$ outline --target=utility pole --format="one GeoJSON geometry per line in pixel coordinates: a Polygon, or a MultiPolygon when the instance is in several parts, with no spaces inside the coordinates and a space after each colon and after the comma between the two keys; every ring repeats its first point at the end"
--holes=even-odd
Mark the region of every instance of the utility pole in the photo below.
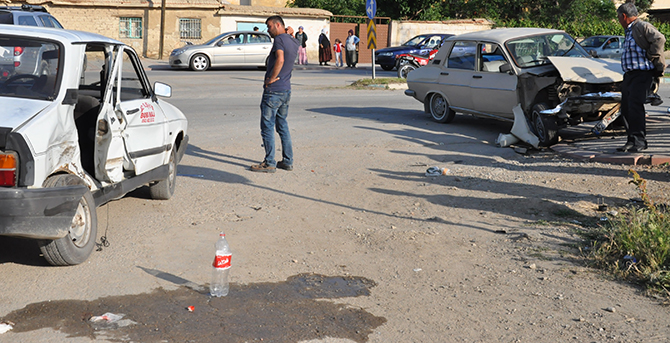
{"type": "Polygon", "coordinates": [[[165,16],[166,4],[166,0],[162,0],[161,7],[161,13],[160,28],[159,49],[159,59],[162,59],[163,55],[164,42],[165,26],[165,16]]]}

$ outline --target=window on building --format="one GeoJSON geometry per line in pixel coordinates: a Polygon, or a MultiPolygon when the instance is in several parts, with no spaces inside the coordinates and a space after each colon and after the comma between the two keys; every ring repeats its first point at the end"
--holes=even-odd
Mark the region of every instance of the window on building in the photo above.
{"type": "Polygon", "coordinates": [[[120,17],[120,29],[119,34],[120,38],[142,38],[142,18],[124,17],[120,17]]]}
{"type": "Polygon", "coordinates": [[[201,31],[201,19],[179,18],[180,36],[181,39],[198,39],[202,38],[201,31]]]}

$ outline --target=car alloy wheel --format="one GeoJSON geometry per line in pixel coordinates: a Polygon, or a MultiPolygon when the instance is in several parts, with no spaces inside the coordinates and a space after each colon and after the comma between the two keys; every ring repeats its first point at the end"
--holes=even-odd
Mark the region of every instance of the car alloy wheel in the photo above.
{"type": "Polygon", "coordinates": [[[210,65],[210,63],[208,57],[202,54],[197,54],[192,58],[191,63],[191,69],[195,71],[204,71],[208,69],[210,65]]]}

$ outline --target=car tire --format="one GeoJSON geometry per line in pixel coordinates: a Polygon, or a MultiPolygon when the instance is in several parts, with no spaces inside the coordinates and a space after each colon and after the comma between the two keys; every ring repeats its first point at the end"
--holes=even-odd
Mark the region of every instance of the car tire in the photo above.
{"type": "MultiPolygon", "coordinates": [[[[52,265],[61,266],[74,265],[82,263],[88,258],[94,249],[97,236],[97,216],[95,202],[90,191],[87,191],[79,201],[78,207],[74,216],[70,227],[66,236],[55,240],[39,240],[38,243],[41,251],[46,260],[52,265]]],[[[44,184],[45,188],[85,184],[84,181],[76,176],[68,174],[59,174],[48,178],[44,184]]]]}
{"type": "Polygon", "coordinates": [[[442,123],[450,123],[454,119],[455,115],[455,111],[449,108],[449,105],[446,99],[439,93],[435,93],[429,97],[429,110],[432,117],[435,121],[442,123]]]}
{"type": "Polygon", "coordinates": [[[408,74],[412,71],[418,68],[414,65],[415,64],[409,63],[399,66],[397,74],[398,74],[398,78],[401,78],[406,79],[408,74]]]}
{"type": "Polygon", "coordinates": [[[176,145],[172,150],[170,154],[170,158],[168,164],[168,175],[166,179],[159,181],[154,183],[149,186],[150,194],[151,198],[157,200],[169,200],[174,193],[176,186],[177,171],[176,156],[176,145]]]}
{"type": "Polygon", "coordinates": [[[190,64],[190,68],[194,71],[205,71],[209,68],[210,64],[209,58],[206,55],[202,54],[195,54],[191,59],[190,64]]]}
{"type": "Polygon", "coordinates": [[[559,140],[558,129],[558,124],[556,116],[553,116],[540,113],[542,110],[546,110],[549,107],[544,103],[537,103],[532,107],[531,116],[534,129],[539,139],[539,145],[546,147],[556,144],[559,140]]]}
{"type": "Polygon", "coordinates": [[[392,65],[382,65],[384,64],[380,65],[383,70],[387,71],[391,71],[396,66],[392,65]]]}

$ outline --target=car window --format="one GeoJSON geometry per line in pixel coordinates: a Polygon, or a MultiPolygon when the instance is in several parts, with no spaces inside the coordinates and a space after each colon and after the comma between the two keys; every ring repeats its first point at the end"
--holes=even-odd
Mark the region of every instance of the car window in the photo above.
{"type": "Polygon", "coordinates": [[[144,86],[144,84],[139,72],[138,73],[139,67],[136,60],[132,58],[129,50],[124,50],[122,70],[121,73],[121,92],[120,97],[121,101],[126,101],[130,100],[148,98],[150,93],[148,91],[144,86]]]}
{"type": "Polygon", "coordinates": [[[106,56],[101,47],[87,46],[83,67],[82,74],[80,78],[79,86],[80,94],[92,96],[99,99],[103,98],[104,93],[107,82],[108,74],[106,66],[106,56]]]}
{"type": "Polygon", "coordinates": [[[56,18],[52,16],[47,16],[48,18],[52,23],[54,28],[59,28],[63,29],[63,27],[57,19],[56,21],[56,18]]]}
{"type": "Polygon", "coordinates": [[[44,27],[54,27],[52,22],[49,20],[49,16],[47,15],[39,15],[38,17],[40,21],[44,27]]]}
{"type": "Polygon", "coordinates": [[[37,26],[37,23],[34,17],[29,15],[19,15],[18,18],[18,25],[33,26],[37,26]]]}
{"type": "Polygon", "coordinates": [[[425,47],[428,48],[432,49],[435,48],[439,48],[441,44],[442,38],[441,36],[437,35],[433,36],[430,36],[425,42],[425,47]]]}
{"type": "Polygon", "coordinates": [[[503,54],[502,49],[499,45],[490,43],[481,43],[480,46],[481,55],[480,60],[480,71],[489,72],[500,72],[499,67],[507,62],[503,54]]]}
{"type": "Polygon", "coordinates": [[[221,41],[221,45],[233,45],[242,44],[243,42],[243,34],[234,34],[236,35],[231,35],[226,37],[221,41]]]}
{"type": "Polygon", "coordinates": [[[476,48],[477,44],[476,42],[462,41],[458,41],[454,43],[454,44],[448,58],[447,63],[447,68],[470,70],[474,71],[475,67],[476,48]]]}
{"type": "Polygon", "coordinates": [[[620,47],[619,40],[617,37],[614,37],[610,39],[606,45],[605,49],[617,49],[620,47]]]}
{"type": "Polygon", "coordinates": [[[270,43],[271,41],[270,37],[266,36],[268,35],[258,34],[249,34],[249,43],[270,43]]]}
{"type": "Polygon", "coordinates": [[[0,76],[0,96],[7,96],[49,100],[53,100],[57,91],[56,87],[59,83],[59,64],[62,59],[62,49],[55,43],[40,39],[17,38],[5,36],[0,36],[0,64],[3,70],[0,76]]]}
{"type": "Polygon", "coordinates": [[[13,17],[13,16],[11,12],[0,12],[0,24],[14,24],[13,17]]]}

